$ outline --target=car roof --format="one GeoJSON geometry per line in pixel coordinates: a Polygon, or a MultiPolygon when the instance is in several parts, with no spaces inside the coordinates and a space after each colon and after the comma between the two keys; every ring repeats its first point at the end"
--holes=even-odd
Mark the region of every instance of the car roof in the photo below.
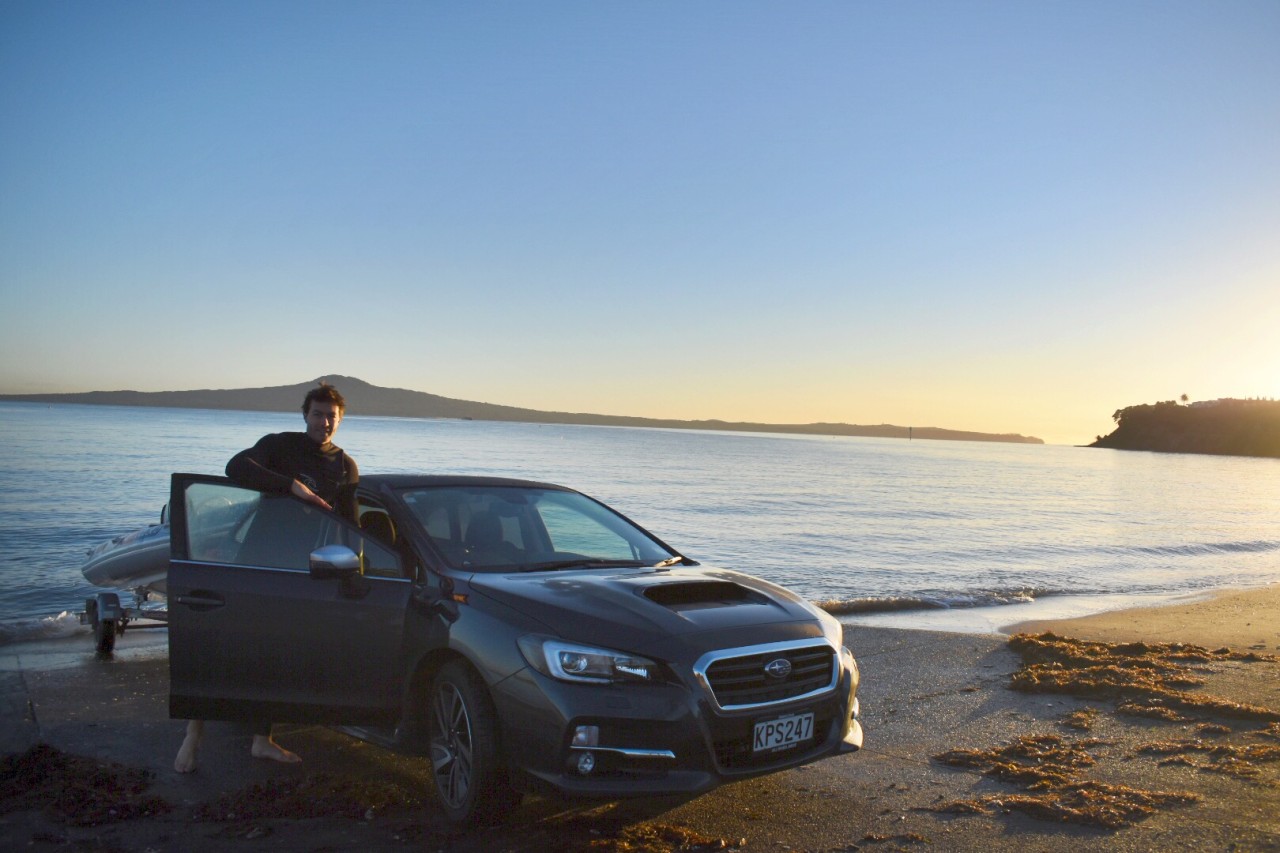
{"type": "Polygon", "coordinates": [[[535,488],[565,491],[575,491],[566,487],[548,483],[512,478],[489,476],[441,474],[367,474],[361,473],[359,483],[361,487],[377,488],[384,487],[396,490],[402,489],[458,486],[477,487],[535,488]]]}

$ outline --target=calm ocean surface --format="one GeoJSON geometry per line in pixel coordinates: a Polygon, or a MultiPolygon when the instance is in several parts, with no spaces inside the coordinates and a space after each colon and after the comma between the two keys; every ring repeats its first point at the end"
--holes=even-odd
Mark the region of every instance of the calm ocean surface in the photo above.
{"type": "MultiPolygon", "coordinates": [[[[1235,587],[1252,587],[1280,581],[1280,460],[1138,453],[1053,446],[844,438],[364,417],[346,418],[337,438],[365,472],[424,472],[509,475],[561,483],[600,498],[698,561],[745,571],[789,586],[847,621],[984,631],[1031,617],[1073,615],[1235,587]]],[[[0,572],[0,642],[81,631],[74,617],[93,588],[79,574],[85,552],[101,542],[157,520],[168,495],[170,472],[222,473],[227,458],[268,432],[303,429],[301,414],[0,403],[0,572]]]]}

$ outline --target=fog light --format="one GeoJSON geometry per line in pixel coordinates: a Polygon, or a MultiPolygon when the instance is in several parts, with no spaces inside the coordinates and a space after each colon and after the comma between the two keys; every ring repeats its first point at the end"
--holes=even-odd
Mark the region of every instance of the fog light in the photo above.
{"type": "Polygon", "coordinates": [[[577,770],[582,775],[587,775],[593,772],[596,762],[593,753],[589,752],[584,752],[579,755],[577,762],[577,770]]]}
{"type": "Polygon", "coordinates": [[[599,745],[599,726],[586,725],[576,727],[571,742],[571,747],[593,747],[599,745]]]}

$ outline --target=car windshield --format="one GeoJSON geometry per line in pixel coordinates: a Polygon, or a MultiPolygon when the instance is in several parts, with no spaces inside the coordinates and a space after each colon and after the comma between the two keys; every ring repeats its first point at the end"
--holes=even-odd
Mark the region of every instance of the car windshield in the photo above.
{"type": "Polygon", "coordinates": [[[443,486],[406,489],[401,494],[404,503],[416,517],[443,558],[454,568],[476,571],[543,571],[581,567],[650,566],[677,556],[639,528],[600,503],[575,492],[531,487],[487,486],[443,486]]]}

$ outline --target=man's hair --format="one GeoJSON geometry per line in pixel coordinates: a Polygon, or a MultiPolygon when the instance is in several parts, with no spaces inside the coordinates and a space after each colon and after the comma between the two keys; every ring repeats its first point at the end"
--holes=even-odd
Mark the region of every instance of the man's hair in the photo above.
{"type": "Polygon", "coordinates": [[[305,416],[308,412],[313,402],[326,402],[335,404],[340,414],[345,412],[346,405],[345,400],[335,387],[325,382],[320,382],[318,387],[309,391],[305,397],[301,408],[305,416]]]}

